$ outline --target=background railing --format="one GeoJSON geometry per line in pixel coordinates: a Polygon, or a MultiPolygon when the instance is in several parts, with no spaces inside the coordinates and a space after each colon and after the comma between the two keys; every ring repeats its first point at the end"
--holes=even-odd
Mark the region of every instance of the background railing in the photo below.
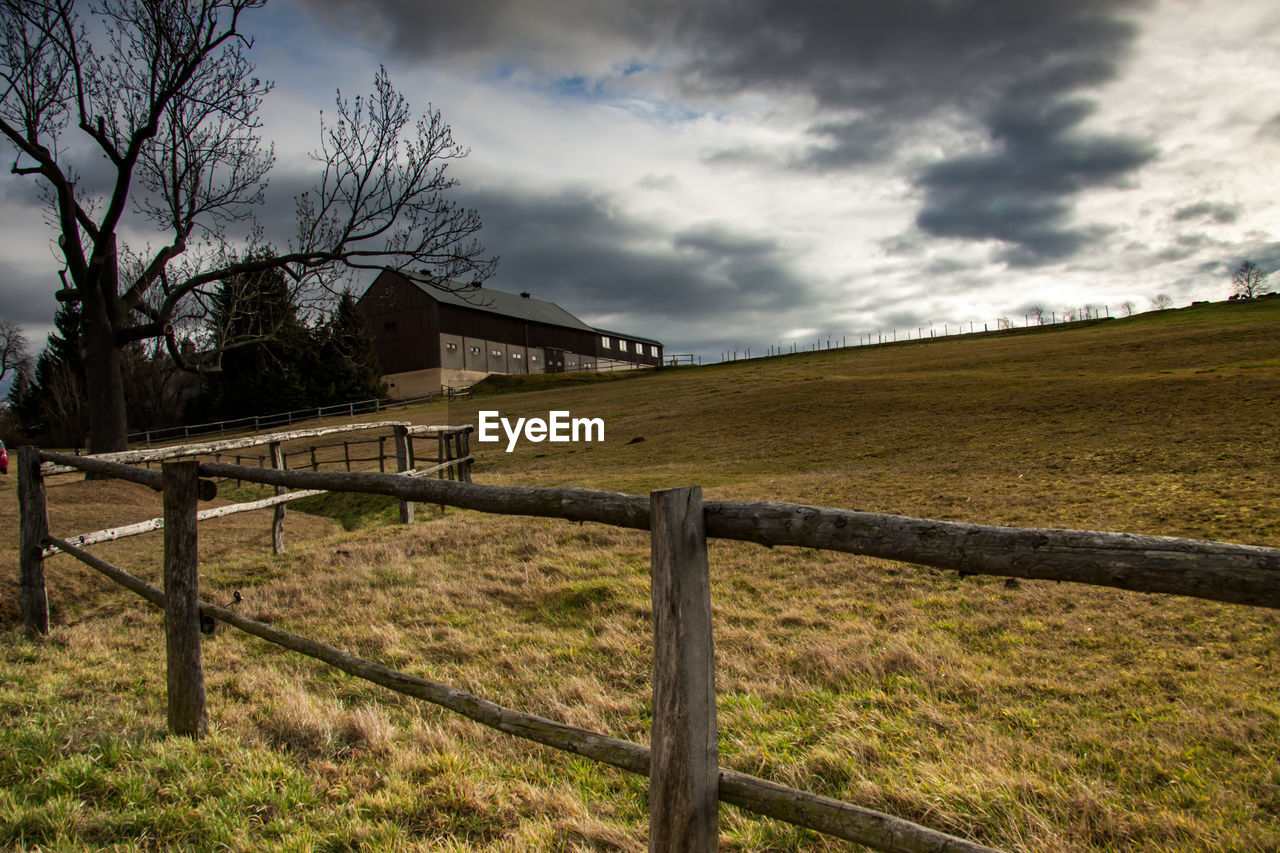
{"type": "Polygon", "coordinates": [[[353,417],[358,414],[379,413],[409,406],[445,400],[449,401],[470,398],[470,388],[447,388],[413,399],[388,401],[381,398],[299,409],[267,415],[257,415],[211,422],[154,429],[128,434],[127,441],[132,444],[141,443],[149,448],[153,443],[216,433],[222,435],[242,431],[259,432],[264,429],[271,429],[311,420],[322,420],[327,417],[353,417]]]}
{"type": "Polygon", "coordinates": [[[109,461],[53,454],[27,447],[18,452],[21,523],[21,603],[28,632],[49,630],[43,561],[50,546],[73,556],[165,610],[169,723],[173,733],[200,737],[207,725],[199,631],[221,622],[393,690],[446,707],[486,726],[650,777],[650,850],[716,851],[718,801],[885,851],[987,851],[991,848],[884,814],[721,768],[718,759],[707,537],[843,551],[975,574],[1074,582],[1280,608],[1280,548],[1118,533],[996,527],[770,502],[703,501],[699,487],[659,490],[646,497],[574,488],[497,487],[388,474],[255,468],[216,462],[166,462],[161,473],[109,461]],[[653,719],[650,748],[510,709],[444,685],[399,672],[198,599],[197,500],[211,498],[217,485],[200,477],[244,480],[284,488],[353,491],[496,513],[592,521],[651,532],[654,645],[653,719]],[[165,562],[163,591],[48,533],[42,459],[141,482],[165,492],[165,562]]]}
{"type": "MultiPolygon", "coordinates": [[[[217,441],[83,457],[43,451],[42,477],[84,472],[127,479],[157,488],[159,473],[151,470],[151,465],[181,459],[211,458],[217,464],[225,453],[239,467],[244,460],[254,460],[260,469],[270,459],[272,469],[287,470],[290,456],[303,463],[292,467],[319,471],[322,465],[342,466],[350,473],[353,466],[376,462],[379,472],[385,472],[390,461],[398,474],[415,477],[435,475],[440,478],[470,482],[473,459],[469,451],[472,426],[414,425],[400,420],[280,432],[217,441]],[[324,444],[304,443],[309,438],[365,431],[381,431],[389,433],[366,439],[352,439],[324,444]],[[350,447],[377,444],[377,456],[353,458],[350,447]],[[417,452],[419,441],[435,442],[435,457],[417,452]],[[342,447],[341,458],[334,453],[320,453],[342,447]],[[262,453],[247,452],[259,448],[262,453]]],[[[274,497],[204,510],[200,512],[200,520],[273,507],[272,541],[274,554],[284,553],[283,530],[286,503],[324,493],[324,489],[307,489],[287,493],[279,486],[274,497]]],[[[79,535],[70,541],[81,547],[160,529],[165,525],[163,517],[79,535]]],[[[400,518],[405,524],[413,520],[414,507],[410,502],[400,502],[400,518]]],[[[56,547],[45,548],[46,557],[57,552],[56,547]]]]}

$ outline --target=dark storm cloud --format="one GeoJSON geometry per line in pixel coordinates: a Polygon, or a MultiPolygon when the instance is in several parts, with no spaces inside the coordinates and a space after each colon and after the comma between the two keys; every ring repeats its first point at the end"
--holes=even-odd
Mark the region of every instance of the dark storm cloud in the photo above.
{"type": "Polygon", "coordinates": [[[1221,224],[1231,224],[1238,220],[1241,206],[1203,201],[1179,208],[1171,215],[1175,221],[1198,220],[1207,220],[1221,224]]]}
{"type": "Polygon", "coordinates": [[[675,0],[648,0],[644,2],[596,2],[592,0],[471,0],[465,3],[425,3],[420,0],[299,0],[300,5],[315,11],[339,31],[359,33],[402,58],[427,61],[443,57],[470,56],[493,59],[496,66],[518,61],[551,61],[558,56],[570,64],[578,64],[607,45],[648,45],[669,36],[681,4],[675,0]]]}
{"type": "MultiPolygon", "coordinates": [[[[53,261],[49,263],[48,270],[31,269],[0,260],[0,318],[27,327],[48,326],[58,306],[53,293],[61,287],[53,261]]],[[[33,347],[38,350],[32,334],[27,337],[33,339],[33,347]]]]}
{"type": "MultiPolygon", "coordinates": [[[[1144,0],[865,0],[855,3],[746,0],[739,2],[613,2],[489,0],[470,4],[369,3],[356,0],[306,0],[330,20],[381,32],[391,50],[419,59],[487,52],[495,65],[550,53],[559,62],[599,63],[601,44],[616,52],[615,66],[653,62],[690,94],[702,97],[747,93],[809,95],[821,115],[808,130],[815,142],[796,156],[772,159],[776,164],[805,169],[844,170],[893,159],[908,134],[928,134],[929,121],[946,120],[986,132],[988,150],[942,160],[920,171],[916,179],[924,199],[917,225],[931,236],[1004,241],[1006,261],[1030,265],[1066,258],[1091,246],[1101,229],[1072,225],[1073,196],[1090,187],[1118,182],[1156,155],[1145,142],[1080,129],[1092,107],[1082,94],[1115,78],[1137,32],[1125,15],[1150,5],[1144,0]]],[[[708,155],[710,162],[769,164],[764,152],[738,149],[708,155]]]]}
{"type": "Polygon", "coordinates": [[[723,20],[705,10],[698,16],[699,56],[685,68],[690,87],[711,90],[809,93],[829,116],[808,129],[818,141],[793,162],[796,167],[824,170],[858,169],[869,163],[894,160],[905,142],[927,137],[938,121],[958,121],[985,132],[986,151],[939,160],[917,171],[914,180],[924,199],[915,224],[924,235],[970,240],[995,240],[1006,244],[999,257],[1011,265],[1028,266],[1065,259],[1085,250],[1106,231],[1073,223],[1073,196],[1090,187],[1117,183],[1155,156],[1151,146],[1139,140],[1082,131],[1080,125],[1094,108],[1080,93],[1114,78],[1136,30],[1118,16],[1142,3],[1068,1],[1033,3],[1011,0],[941,3],[924,0],[875,0],[861,3],[797,4],[761,0],[723,20]]]}
{"type": "MultiPolygon", "coordinates": [[[[1242,260],[1251,260],[1260,267],[1266,276],[1274,276],[1280,273],[1280,242],[1261,239],[1251,241],[1235,245],[1228,256],[1230,259],[1223,264],[1233,272],[1242,260]]],[[[1280,286],[1280,280],[1274,280],[1270,282],[1272,290],[1280,286]]]]}
{"type": "Polygon", "coordinates": [[[810,300],[809,286],[788,269],[783,249],[771,240],[740,234],[716,224],[675,232],[626,216],[607,196],[583,190],[567,190],[551,194],[492,189],[469,192],[459,198],[479,211],[485,225],[481,236],[486,248],[502,257],[492,286],[509,291],[524,291],[559,303],[578,315],[624,314],[635,319],[634,331],[661,338],[664,325],[672,320],[691,321],[718,318],[731,325],[735,315],[780,311],[810,300]]]}
{"type": "Polygon", "coordinates": [[[1175,236],[1173,244],[1155,253],[1154,258],[1162,262],[1180,261],[1200,254],[1203,249],[1218,244],[1206,235],[1202,234],[1179,234],[1175,236]]]}
{"type": "Polygon", "coordinates": [[[1070,197],[1087,188],[1115,184],[1156,155],[1147,143],[1129,138],[1072,133],[1072,129],[1091,112],[1090,104],[1074,101],[1052,103],[1039,107],[1024,104],[1001,107],[989,120],[989,126],[1000,147],[991,152],[946,160],[924,168],[917,183],[926,191],[925,202],[917,217],[917,226],[935,236],[1000,240],[1008,245],[1003,258],[1011,264],[1025,266],[1067,258],[1087,248],[1104,231],[1072,224],[1070,197]]]}
{"type": "Polygon", "coordinates": [[[815,124],[807,130],[816,141],[790,162],[797,168],[823,170],[842,170],[891,159],[907,130],[891,121],[874,120],[865,116],[838,121],[829,121],[815,124]]]}
{"type": "Polygon", "coordinates": [[[1257,132],[1258,136],[1274,141],[1280,139],[1280,113],[1278,113],[1259,127],[1257,132]]]}

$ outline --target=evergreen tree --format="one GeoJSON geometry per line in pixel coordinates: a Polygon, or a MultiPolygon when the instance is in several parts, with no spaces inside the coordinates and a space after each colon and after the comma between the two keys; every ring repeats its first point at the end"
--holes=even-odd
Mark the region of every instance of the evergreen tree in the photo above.
{"type": "Polygon", "coordinates": [[[313,386],[314,405],[328,405],[385,397],[387,388],[382,379],[382,370],[375,353],[372,338],[363,315],[350,291],[344,291],[332,315],[316,332],[320,345],[319,371],[313,386]]]}
{"type": "Polygon", "coordinates": [[[262,272],[232,277],[222,282],[213,298],[209,324],[214,347],[221,351],[220,369],[206,376],[203,393],[188,409],[191,419],[227,419],[277,412],[309,405],[303,363],[316,357],[310,350],[310,334],[297,317],[298,309],[283,274],[276,269],[262,272]]]}
{"type": "Polygon", "coordinates": [[[49,335],[46,345],[37,360],[32,376],[14,384],[9,397],[12,409],[23,431],[32,436],[41,436],[59,445],[78,446],[84,437],[88,419],[85,409],[85,371],[80,336],[81,323],[78,303],[68,302],[61,305],[54,317],[55,331],[49,335]]]}
{"type": "Polygon", "coordinates": [[[345,291],[328,316],[312,327],[301,321],[287,281],[277,270],[223,281],[212,299],[207,331],[212,348],[221,351],[221,370],[206,376],[202,393],[188,408],[189,422],[223,420],[325,406],[385,396],[386,390],[366,322],[353,295],[345,291]]]}

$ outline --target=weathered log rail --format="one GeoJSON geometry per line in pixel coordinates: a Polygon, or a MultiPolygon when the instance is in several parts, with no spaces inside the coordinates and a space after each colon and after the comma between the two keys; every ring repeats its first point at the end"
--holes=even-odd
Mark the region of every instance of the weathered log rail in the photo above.
{"type": "MultiPolygon", "coordinates": [[[[401,421],[380,422],[298,430],[194,444],[82,457],[41,450],[43,477],[80,472],[124,479],[162,491],[163,473],[135,466],[212,455],[217,461],[223,452],[265,446],[267,453],[259,457],[259,470],[266,459],[271,459],[273,469],[287,470],[288,454],[284,448],[286,442],[363,430],[390,430],[390,436],[309,446],[309,464],[313,472],[319,471],[318,448],[344,447],[343,463],[349,473],[353,460],[348,449],[352,443],[378,443],[380,456],[359,461],[378,462],[380,471],[385,469],[384,443],[393,442],[397,473],[401,477],[424,477],[434,474],[442,478],[470,482],[473,457],[470,453],[471,425],[415,425],[401,421]],[[434,440],[438,455],[421,457],[423,462],[435,462],[424,467],[414,467],[419,460],[414,447],[414,438],[434,440]]],[[[197,520],[204,520],[260,509],[273,508],[272,551],[278,554],[284,551],[283,527],[286,503],[324,493],[323,488],[288,492],[279,484],[273,497],[199,511],[197,520]]],[[[83,547],[165,528],[161,517],[78,535],[69,540],[83,547]]],[[[217,494],[217,481],[234,478],[216,477],[198,481],[200,500],[212,500],[217,494]]],[[[413,518],[412,506],[402,501],[400,511],[401,521],[408,524],[413,518]]],[[[59,552],[55,546],[44,548],[45,557],[59,552]]]]}
{"type": "MultiPolygon", "coordinates": [[[[711,641],[706,537],[843,551],[975,574],[1066,581],[1280,608],[1280,548],[1115,533],[985,526],[772,502],[702,501],[698,488],[662,490],[646,497],[576,488],[495,487],[444,479],[416,479],[394,474],[266,469],[212,462],[165,465],[164,482],[184,482],[183,524],[174,537],[183,547],[166,548],[166,577],[188,604],[195,588],[194,509],[200,477],[241,479],[281,488],[371,493],[492,513],[563,518],[652,531],[655,671],[652,749],[506,708],[444,685],[407,675],[209,603],[170,607],[167,594],[48,532],[39,460],[56,456],[25,447],[19,453],[23,614],[31,633],[48,631],[42,560],[47,548],[69,553],[175,616],[166,618],[171,666],[186,669],[170,679],[171,730],[198,736],[205,725],[202,680],[191,677],[200,660],[190,641],[195,622],[216,620],[395,691],[438,704],[495,729],[650,777],[651,850],[716,850],[716,807],[721,801],[884,851],[988,851],[992,849],[887,815],[720,768],[715,754],[714,663],[711,641]],[[168,565],[171,550],[186,567],[168,565]]],[[[106,463],[103,473],[122,473],[120,463],[106,463]]]]}
{"type": "MultiPolygon", "coordinates": [[[[1176,594],[1233,603],[1280,608],[1280,548],[1124,533],[991,526],[774,502],[705,501],[704,510],[708,537],[754,542],[760,545],[809,547],[877,557],[968,574],[1065,581],[1145,592],[1176,594]]],[[[570,487],[503,487],[438,480],[406,480],[374,473],[278,471],[203,462],[201,473],[215,477],[254,476],[271,485],[391,495],[401,500],[441,504],[490,513],[551,517],[645,530],[650,529],[648,497],[570,487]]]]}

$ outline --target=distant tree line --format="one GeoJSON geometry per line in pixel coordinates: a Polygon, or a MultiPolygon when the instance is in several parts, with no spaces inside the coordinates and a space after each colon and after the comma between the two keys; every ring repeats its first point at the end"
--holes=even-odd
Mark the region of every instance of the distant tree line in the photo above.
{"type": "Polygon", "coordinates": [[[212,300],[205,330],[211,351],[217,354],[215,364],[203,368],[205,376],[201,391],[185,408],[188,422],[220,420],[385,397],[386,388],[365,320],[350,291],[343,292],[329,313],[310,324],[304,321],[292,290],[279,270],[272,269],[224,281],[212,300]]]}
{"type": "MultiPolygon", "coordinates": [[[[385,397],[386,391],[367,326],[353,296],[345,291],[327,309],[301,308],[282,274],[273,269],[221,281],[200,317],[189,318],[179,338],[183,362],[180,366],[158,341],[139,341],[124,350],[127,421],[135,431],[227,419],[385,397]]],[[[55,329],[38,358],[22,362],[8,395],[9,415],[29,438],[62,446],[82,446],[89,428],[85,369],[78,302],[63,303],[54,318],[55,329]]]]}

